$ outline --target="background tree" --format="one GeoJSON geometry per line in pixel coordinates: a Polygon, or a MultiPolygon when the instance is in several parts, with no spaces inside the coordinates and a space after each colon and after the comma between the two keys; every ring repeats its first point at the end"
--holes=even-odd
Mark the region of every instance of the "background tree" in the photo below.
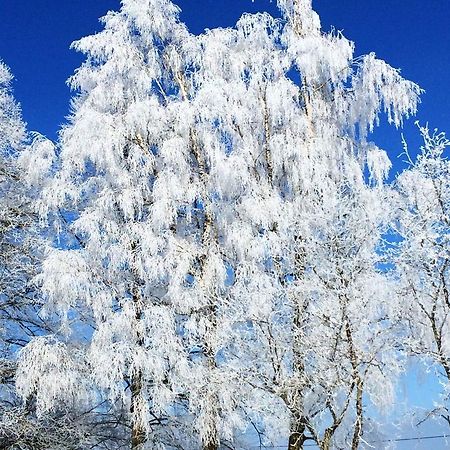
{"type": "Polygon", "coordinates": [[[25,145],[26,132],[19,105],[15,101],[11,92],[12,76],[7,66],[0,60],[0,269],[0,399],[1,435],[2,445],[9,442],[8,432],[4,429],[8,420],[18,421],[26,416],[14,392],[14,382],[16,370],[15,356],[18,348],[23,347],[31,338],[45,328],[45,324],[36,314],[37,302],[36,290],[30,287],[29,281],[38,272],[38,251],[36,247],[36,237],[33,232],[35,217],[31,205],[31,198],[28,194],[22,172],[17,162],[18,153],[25,145]]]}
{"type": "Polygon", "coordinates": [[[410,167],[400,174],[396,181],[396,191],[398,195],[397,223],[396,230],[399,236],[398,253],[395,263],[398,277],[400,281],[399,294],[404,306],[404,316],[409,338],[404,343],[404,349],[412,354],[414,360],[422,362],[427,370],[432,370],[442,386],[442,398],[436,401],[436,407],[430,415],[441,416],[449,423],[449,406],[448,402],[450,373],[450,332],[449,328],[450,300],[449,294],[450,284],[450,163],[446,157],[446,150],[450,143],[444,133],[432,132],[426,127],[419,127],[424,141],[415,162],[409,158],[410,167]]]}
{"type": "MultiPolygon", "coordinates": [[[[38,134],[29,142],[18,104],[14,100],[11,93],[12,77],[8,68],[0,61],[0,268],[0,447],[7,449],[48,449],[79,448],[78,446],[96,444],[100,448],[113,439],[118,447],[121,443],[120,436],[120,421],[103,406],[101,413],[95,409],[95,402],[84,409],[78,404],[72,409],[60,406],[50,414],[36,415],[35,385],[27,397],[27,401],[23,405],[16,393],[16,378],[18,374],[17,353],[34,338],[32,346],[42,341],[44,335],[51,333],[58,334],[58,321],[56,317],[46,317],[41,310],[42,298],[32,279],[39,273],[47,238],[50,238],[50,231],[40,226],[34,203],[37,196],[37,188],[43,185],[51,167],[54,154],[53,144],[38,134]]],[[[49,379],[43,389],[51,390],[53,380],[49,379]]],[[[76,342],[70,342],[70,347],[73,352],[76,342]]],[[[40,368],[44,367],[48,360],[43,359],[40,368]]]]}

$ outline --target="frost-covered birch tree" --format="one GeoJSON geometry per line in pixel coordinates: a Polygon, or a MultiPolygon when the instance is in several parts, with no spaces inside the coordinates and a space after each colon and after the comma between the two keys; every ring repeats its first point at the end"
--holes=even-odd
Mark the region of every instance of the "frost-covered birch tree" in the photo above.
{"type": "Polygon", "coordinates": [[[289,449],[302,449],[305,441],[312,438],[323,449],[338,444],[333,438],[339,433],[343,447],[358,448],[363,430],[365,402],[370,395],[374,404],[384,403],[378,394],[381,383],[392,385],[392,375],[399,366],[390,364],[394,356],[389,331],[393,325],[385,316],[388,305],[389,282],[376,267],[381,235],[385,225],[382,183],[390,166],[387,154],[366,140],[382,111],[386,111],[388,121],[400,127],[403,116],[415,111],[419,89],[399,76],[398,72],[371,55],[354,59],[352,43],[339,34],[320,32],[320,23],[309,2],[280,4],[286,21],[283,25],[266,15],[244,16],[236,27],[246,38],[238,49],[249,48],[242,60],[247,66],[241,79],[246,93],[236,109],[236,117],[226,134],[237,147],[256,149],[255,156],[246,160],[255,166],[249,170],[253,185],[243,193],[233,236],[235,252],[233,295],[241,304],[236,340],[243,351],[235,362],[238,371],[252,387],[255,397],[245,407],[260,433],[289,434],[289,449]],[[371,185],[365,181],[364,170],[370,171],[371,185]]]}
{"type": "Polygon", "coordinates": [[[104,30],[72,44],[88,58],[68,82],[76,90],[69,122],[61,132],[53,179],[44,187],[39,207],[43,217],[58,217],[69,226],[72,241],[61,238],[45,259],[42,272],[37,278],[46,300],[44,312],[64,317],[57,334],[36,339],[22,351],[18,388],[24,399],[35,394],[39,412],[51,411],[68,400],[79,406],[99,396],[126,413],[131,449],[196,448],[247,448],[241,436],[253,426],[262,440],[286,435],[289,450],[301,450],[306,440],[313,440],[324,450],[339,445],[357,450],[367,426],[367,403],[381,407],[391,399],[379,396],[379,385],[391,386],[398,367],[389,333],[397,326],[389,301],[390,280],[378,268],[381,237],[388,219],[383,183],[391,164],[385,152],[368,141],[382,114],[396,127],[417,108],[419,88],[372,54],[355,58],[353,44],[337,32],[324,33],[310,0],[279,0],[282,20],[266,14],[244,15],[233,29],[212,29],[199,36],[192,35],[178,19],[179,9],[167,0],[122,0],[120,10],[103,17],[104,30]],[[78,332],[86,341],[75,350],[67,344],[78,332]]]}
{"type": "Polygon", "coordinates": [[[22,407],[14,389],[14,385],[17,367],[16,357],[18,349],[22,348],[35,336],[48,330],[48,324],[38,316],[39,295],[30,282],[39,270],[40,240],[36,232],[37,218],[32,206],[32,197],[19,156],[26,147],[26,132],[19,105],[13,98],[11,85],[13,77],[7,66],[0,60],[0,290],[0,447],[5,448],[13,448],[21,441],[23,448],[32,441],[48,442],[56,436],[49,430],[43,433],[42,427],[34,420],[30,406],[22,407]]]}
{"type": "Polygon", "coordinates": [[[36,418],[34,391],[29,394],[26,402],[22,405],[15,391],[15,383],[17,372],[17,352],[35,338],[57,331],[54,318],[46,318],[40,314],[41,295],[32,281],[40,269],[45,240],[45,233],[39,222],[33,203],[36,197],[36,188],[42,185],[52,163],[53,145],[36,133],[29,140],[21,114],[20,108],[13,98],[11,88],[12,76],[8,68],[0,61],[0,254],[0,447],[7,449],[24,449],[42,450],[74,448],[74,445],[100,443],[105,439],[104,433],[120,442],[118,435],[111,426],[106,434],[105,418],[111,421],[111,416],[92,414],[88,411],[75,408],[69,411],[62,409],[36,418]]]}
{"type": "Polygon", "coordinates": [[[177,411],[184,408],[187,382],[192,382],[187,349],[182,345],[181,318],[197,302],[183,293],[189,284],[189,272],[200,266],[203,253],[199,228],[207,227],[197,190],[204,189],[201,156],[197,155],[195,131],[189,127],[189,119],[182,95],[186,95],[184,73],[186,64],[177,53],[183,39],[189,41],[187,30],[177,19],[178,10],[169,2],[124,1],[121,11],[104,16],[105,31],[74,43],[75,48],[86,53],[88,58],[69,83],[81,93],[74,101],[70,124],[61,133],[60,168],[51,184],[43,193],[42,209],[63,210],[73,214],[71,227],[78,244],[54,249],[47,257],[41,277],[42,290],[48,299],[46,309],[65,315],[67,334],[71,333],[71,319],[88,311],[93,320],[90,341],[81,358],[93,373],[86,379],[86,371],[78,370],[78,357],[69,353],[64,342],[46,338],[37,340],[23,352],[21,391],[25,397],[37,386],[38,403],[42,410],[51,409],[56,401],[77,394],[75,401],[85,401],[92,393],[93,386],[104,392],[112,403],[127,405],[131,426],[131,448],[161,448],[172,445],[178,448],[192,448],[189,433],[175,434],[183,429],[183,417],[177,411]],[[50,377],[56,381],[51,392],[44,388],[50,377]],[[196,163],[198,175],[190,168],[196,163]]]}
{"type": "Polygon", "coordinates": [[[36,253],[33,249],[34,240],[31,236],[31,231],[35,221],[22,174],[16,159],[20,150],[24,147],[26,134],[19,106],[12,96],[11,86],[12,76],[7,66],[0,60],[0,270],[0,415],[1,441],[8,443],[9,436],[4,431],[5,423],[9,420],[20,422],[22,412],[13,390],[16,367],[15,355],[18,349],[24,346],[35,333],[43,327],[36,315],[36,299],[35,290],[30,289],[29,281],[36,273],[36,253]]]}
{"type": "Polygon", "coordinates": [[[405,350],[411,353],[415,360],[421,361],[426,369],[435,373],[439,382],[442,386],[442,397],[435,400],[435,408],[430,415],[443,417],[450,425],[449,408],[450,356],[449,325],[450,301],[450,163],[446,155],[450,143],[444,133],[432,132],[426,127],[420,127],[423,145],[415,161],[410,160],[410,166],[396,179],[396,190],[398,194],[397,215],[397,231],[400,239],[396,261],[396,269],[400,284],[399,288],[409,339],[405,341],[405,350]]]}
{"type": "MultiPolygon", "coordinates": [[[[26,257],[21,254],[26,250],[16,241],[20,240],[20,230],[30,222],[27,212],[20,207],[24,200],[20,191],[20,178],[18,170],[14,163],[14,154],[24,142],[25,136],[25,127],[21,117],[20,108],[13,98],[11,92],[12,75],[4,63],[0,61],[0,154],[1,222],[0,232],[1,236],[1,305],[2,317],[7,318],[7,311],[14,306],[21,295],[26,295],[24,291],[29,271],[23,271],[23,262],[26,257]]],[[[5,340],[5,323],[3,320],[1,333],[5,340]]],[[[3,339],[2,343],[6,344],[3,339]]]]}

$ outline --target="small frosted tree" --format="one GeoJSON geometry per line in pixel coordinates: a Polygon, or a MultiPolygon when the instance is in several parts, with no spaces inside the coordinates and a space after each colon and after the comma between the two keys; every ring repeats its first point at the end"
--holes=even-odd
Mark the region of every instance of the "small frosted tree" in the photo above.
{"type": "Polygon", "coordinates": [[[424,364],[427,369],[435,372],[438,381],[442,386],[442,399],[435,399],[436,408],[430,415],[440,416],[450,423],[449,404],[450,360],[449,322],[450,302],[450,163],[446,156],[446,152],[450,144],[444,133],[432,132],[426,127],[419,127],[424,142],[415,161],[410,160],[410,166],[396,179],[396,189],[398,196],[396,230],[399,236],[398,253],[395,261],[397,273],[400,282],[399,293],[404,309],[405,324],[409,337],[404,344],[405,351],[424,364]]]}
{"type": "Polygon", "coordinates": [[[40,295],[30,281],[38,273],[42,248],[42,243],[37,230],[37,218],[33,206],[33,192],[29,188],[26,175],[21,158],[27,146],[27,136],[19,105],[13,98],[11,86],[12,76],[7,66],[0,60],[0,445],[5,448],[14,448],[20,442],[24,449],[31,443],[41,442],[49,446],[55,439],[57,434],[54,429],[44,431],[43,424],[35,420],[31,404],[22,405],[14,390],[17,367],[17,352],[27,344],[32,338],[49,330],[51,326],[39,316],[40,295]]]}
{"type": "MultiPolygon", "coordinates": [[[[17,353],[33,339],[40,341],[42,334],[58,333],[57,320],[41,315],[42,298],[33,281],[40,268],[45,246],[45,236],[50,231],[40,227],[38,215],[34,207],[38,187],[45,184],[54,154],[53,144],[36,133],[29,142],[19,105],[14,101],[11,90],[12,75],[7,67],[0,61],[0,274],[0,448],[42,450],[71,448],[82,443],[89,445],[103,443],[106,433],[120,444],[120,435],[114,431],[114,417],[105,411],[100,415],[90,413],[91,406],[83,410],[78,406],[70,410],[62,408],[40,417],[36,416],[35,387],[31,389],[24,405],[15,392],[16,380],[20,375],[17,365],[17,353]]],[[[43,388],[48,389],[52,385],[49,379],[49,384],[43,388]]]]}
{"type": "Polygon", "coordinates": [[[34,292],[30,291],[28,283],[36,272],[35,259],[27,233],[34,221],[30,203],[17,162],[17,154],[24,145],[25,137],[25,126],[22,120],[20,108],[13,98],[11,91],[12,76],[7,66],[0,60],[0,270],[0,415],[2,420],[14,403],[13,385],[16,367],[14,357],[16,350],[28,342],[33,329],[40,329],[40,324],[33,323],[36,318],[33,309],[35,302],[34,292]]]}
{"type": "MultiPolygon", "coordinates": [[[[14,100],[11,93],[11,87],[12,75],[4,63],[0,61],[0,184],[1,214],[0,218],[1,272],[0,282],[1,290],[1,306],[2,318],[7,319],[9,313],[13,310],[14,306],[22,304],[22,300],[26,295],[26,285],[30,275],[29,270],[33,270],[32,264],[23,264],[27,259],[28,252],[26,242],[23,246],[23,234],[22,230],[30,224],[30,209],[26,203],[30,200],[23,197],[24,191],[19,171],[15,163],[18,150],[23,146],[25,138],[25,126],[21,117],[20,107],[14,100]]],[[[7,321],[2,320],[2,353],[7,351],[5,347],[5,328],[7,321]]]]}

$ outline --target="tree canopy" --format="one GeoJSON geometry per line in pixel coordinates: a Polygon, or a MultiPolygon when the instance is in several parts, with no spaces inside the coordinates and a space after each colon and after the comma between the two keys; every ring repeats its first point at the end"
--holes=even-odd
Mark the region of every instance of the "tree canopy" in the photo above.
{"type": "MultiPolygon", "coordinates": [[[[392,184],[386,181],[392,164],[386,152],[370,140],[375,127],[383,120],[397,128],[417,110],[421,89],[372,53],[355,57],[354,44],[337,31],[324,33],[310,0],[278,0],[281,20],[264,13],[242,16],[234,28],[212,29],[194,36],[179,19],[179,9],[169,0],[122,0],[120,10],[102,17],[104,30],[71,44],[87,58],[68,81],[74,93],[71,113],[55,145],[38,134],[27,139],[19,108],[10,95],[8,68],[0,65],[0,152],[19,170],[6,178],[15,207],[1,210],[10,226],[1,235],[26,267],[15,270],[17,259],[6,254],[1,267],[20,276],[7,279],[0,298],[0,321],[5,313],[6,343],[17,329],[34,329],[1,360],[0,375],[11,366],[11,382],[24,404],[16,407],[37,438],[26,441],[10,427],[2,437],[13,407],[1,411],[0,436],[10,448],[98,448],[235,450],[280,444],[289,450],[301,450],[309,440],[323,450],[343,448],[359,449],[383,437],[382,416],[396,403],[396,383],[413,359],[440,372],[443,393],[431,415],[443,414],[448,422],[449,342],[449,163],[444,154],[448,142],[444,135],[420,128],[424,141],[422,152],[392,184]],[[10,298],[25,290],[32,293],[30,307],[11,305],[20,315],[10,314],[10,298]],[[32,218],[33,227],[22,225],[23,216],[32,218]]],[[[0,188],[1,202],[11,202],[9,195],[0,188]]]]}

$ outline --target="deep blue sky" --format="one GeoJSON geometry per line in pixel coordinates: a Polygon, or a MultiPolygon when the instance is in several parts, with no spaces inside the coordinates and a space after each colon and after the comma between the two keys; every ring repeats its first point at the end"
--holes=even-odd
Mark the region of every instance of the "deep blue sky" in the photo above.
{"type": "MultiPolygon", "coordinates": [[[[22,105],[24,117],[31,130],[37,130],[53,139],[68,110],[70,93],[64,82],[80,64],[83,56],[68,49],[72,41],[101,29],[97,19],[109,9],[117,9],[120,0],[0,0],[0,56],[11,68],[16,78],[14,87],[16,96],[22,105]]],[[[432,127],[450,131],[450,40],[448,36],[448,28],[450,20],[450,2],[446,0],[316,0],[312,3],[321,16],[323,28],[328,31],[331,26],[344,31],[345,35],[356,42],[357,54],[372,51],[395,67],[401,68],[403,75],[417,82],[426,90],[418,117],[421,122],[428,121],[432,127]]],[[[265,10],[277,15],[275,3],[267,0],[178,0],[178,4],[183,10],[182,17],[193,32],[200,33],[205,27],[232,26],[243,12],[252,12],[265,10]]],[[[384,127],[376,136],[377,143],[388,150],[393,158],[401,152],[399,133],[394,130],[387,131],[384,127]]],[[[414,148],[418,141],[415,127],[411,124],[405,128],[405,135],[414,148]]]]}

